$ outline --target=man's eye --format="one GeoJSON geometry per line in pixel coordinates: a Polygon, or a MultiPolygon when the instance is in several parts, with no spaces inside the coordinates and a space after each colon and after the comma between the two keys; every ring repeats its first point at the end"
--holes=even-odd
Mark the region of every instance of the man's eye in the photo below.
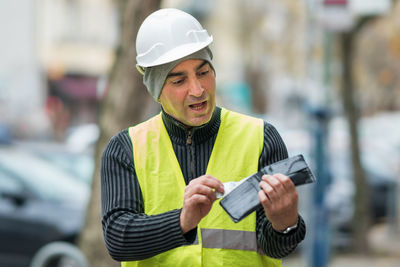
{"type": "Polygon", "coordinates": [[[205,70],[198,73],[199,76],[203,76],[209,73],[209,70],[205,70]]]}
{"type": "Polygon", "coordinates": [[[184,82],[184,79],[175,79],[177,80],[172,80],[171,83],[175,85],[178,85],[184,82]]]}

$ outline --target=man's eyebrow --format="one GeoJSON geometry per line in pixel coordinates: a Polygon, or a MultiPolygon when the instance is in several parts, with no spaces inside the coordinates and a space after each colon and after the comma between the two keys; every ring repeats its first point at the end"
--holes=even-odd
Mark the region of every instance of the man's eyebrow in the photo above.
{"type": "MultiPolygon", "coordinates": [[[[171,77],[180,76],[185,75],[185,72],[171,72],[167,75],[166,79],[170,78],[171,77]]],[[[203,67],[204,65],[208,64],[208,61],[204,60],[203,61],[200,65],[196,67],[196,71],[197,71],[203,67]]]]}
{"type": "Polygon", "coordinates": [[[171,78],[169,77],[182,76],[186,73],[182,72],[171,72],[167,75],[166,79],[171,78]]]}
{"type": "Polygon", "coordinates": [[[208,64],[208,61],[204,60],[196,69],[197,70],[201,69],[204,65],[208,64]]]}

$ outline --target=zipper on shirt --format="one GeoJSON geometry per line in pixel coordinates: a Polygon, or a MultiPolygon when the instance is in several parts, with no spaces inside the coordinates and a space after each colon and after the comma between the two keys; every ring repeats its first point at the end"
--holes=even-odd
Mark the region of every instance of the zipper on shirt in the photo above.
{"type": "Polygon", "coordinates": [[[193,144],[192,143],[192,130],[189,130],[188,133],[187,138],[187,142],[185,142],[189,145],[193,144]]]}
{"type": "Polygon", "coordinates": [[[194,150],[192,140],[192,130],[189,130],[188,133],[187,137],[186,144],[189,145],[190,157],[190,170],[191,176],[190,180],[195,178],[194,175],[194,150]]]}

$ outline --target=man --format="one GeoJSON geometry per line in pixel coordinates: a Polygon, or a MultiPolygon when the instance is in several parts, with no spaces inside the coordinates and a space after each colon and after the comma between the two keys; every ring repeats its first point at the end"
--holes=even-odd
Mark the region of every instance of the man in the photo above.
{"type": "Polygon", "coordinates": [[[162,112],[149,120],[121,132],[112,138],[103,155],[101,171],[102,187],[102,220],[105,242],[110,255],[124,266],[281,266],[280,259],[291,253],[305,237],[305,225],[297,210],[298,197],[295,186],[288,177],[281,174],[263,176],[260,186],[259,196],[262,207],[238,223],[234,223],[216,201],[216,192],[224,193],[223,182],[236,181],[256,172],[264,166],[287,157],[287,150],[281,138],[273,126],[261,120],[226,110],[215,105],[216,84],[211,52],[209,45],[213,39],[191,15],[176,9],[161,9],[148,16],[139,29],[136,46],[138,70],[144,75],[144,83],[155,100],[161,103],[162,112]]]}

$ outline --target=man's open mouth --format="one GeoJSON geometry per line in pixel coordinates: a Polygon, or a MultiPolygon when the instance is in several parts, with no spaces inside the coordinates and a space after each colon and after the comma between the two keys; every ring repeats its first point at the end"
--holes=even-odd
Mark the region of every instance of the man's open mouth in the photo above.
{"type": "Polygon", "coordinates": [[[202,101],[204,102],[189,105],[190,108],[194,110],[201,110],[206,107],[207,103],[207,101],[202,101]]]}

